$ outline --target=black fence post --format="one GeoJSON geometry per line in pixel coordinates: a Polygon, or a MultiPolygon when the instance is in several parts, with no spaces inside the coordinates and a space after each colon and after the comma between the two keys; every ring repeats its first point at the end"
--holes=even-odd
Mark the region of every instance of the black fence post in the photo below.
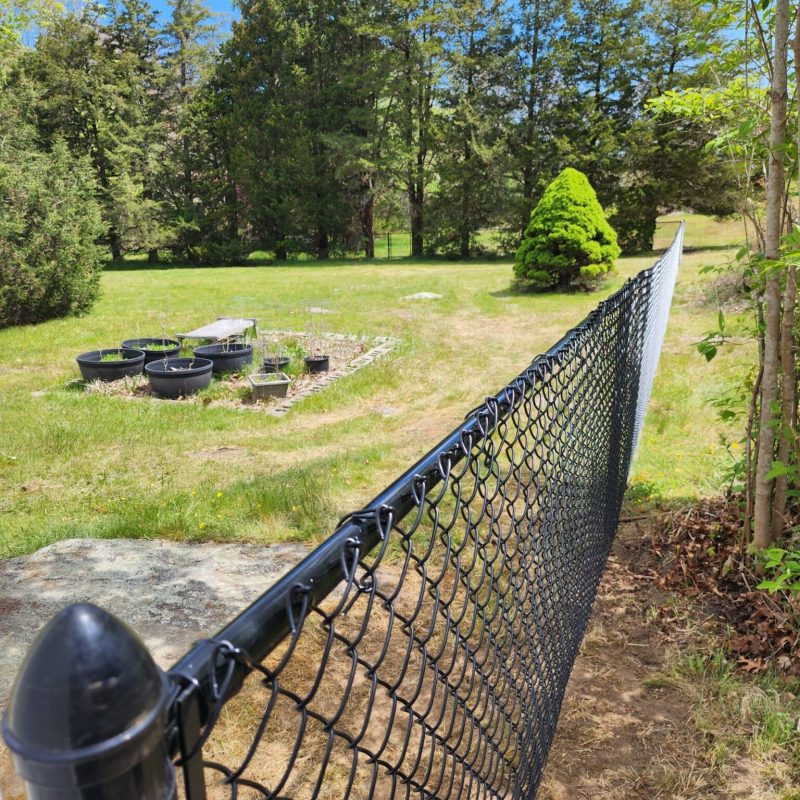
{"type": "Polygon", "coordinates": [[[15,767],[25,783],[28,800],[170,800],[176,796],[174,770],[168,758],[165,734],[169,684],[165,673],[156,666],[144,644],[124,624],[108,612],[89,604],[69,605],[46,625],[30,649],[19,672],[2,725],[3,736],[14,757],[15,767]]]}

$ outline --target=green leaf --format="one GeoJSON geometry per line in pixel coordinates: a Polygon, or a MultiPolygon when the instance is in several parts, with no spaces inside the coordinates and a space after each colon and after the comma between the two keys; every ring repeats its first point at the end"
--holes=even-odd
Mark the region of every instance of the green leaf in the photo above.
{"type": "Polygon", "coordinates": [[[766,480],[772,480],[778,477],[788,475],[794,471],[794,468],[789,465],[787,465],[780,461],[773,461],[772,466],[766,476],[766,480]]]}

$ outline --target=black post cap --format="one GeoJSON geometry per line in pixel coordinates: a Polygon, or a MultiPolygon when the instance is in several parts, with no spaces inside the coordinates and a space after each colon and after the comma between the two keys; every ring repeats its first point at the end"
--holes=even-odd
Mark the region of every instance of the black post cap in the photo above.
{"type": "Polygon", "coordinates": [[[1,732],[14,757],[16,768],[28,785],[28,798],[78,798],[87,797],[147,800],[164,800],[174,793],[173,769],[166,756],[165,729],[168,684],[166,674],[156,666],[146,647],[132,631],[113,615],[91,604],[77,604],[66,607],[45,626],[29,650],[14,685],[1,732]]]}

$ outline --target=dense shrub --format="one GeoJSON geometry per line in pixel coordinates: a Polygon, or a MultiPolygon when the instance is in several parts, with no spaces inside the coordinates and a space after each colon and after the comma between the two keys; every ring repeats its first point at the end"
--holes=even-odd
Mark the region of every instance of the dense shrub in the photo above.
{"type": "Polygon", "coordinates": [[[515,274],[522,287],[537,291],[572,287],[587,287],[596,282],[613,268],[615,259],[620,253],[615,233],[608,223],[595,194],[585,175],[575,169],[566,168],[550,185],[533,211],[516,256],[515,274]]]}
{"type": "Polygon", "coordinates": [[[102,250],[95,242],[105,231],[95,193],[95,183],[91,167],[86,161],[73,158],[63,143],[57,143],[51,152],[21,151],[0,154],[0,288],[0,326],[34,323],[48,319],[87,311],[97,296],[102,265],[102,250]]]}

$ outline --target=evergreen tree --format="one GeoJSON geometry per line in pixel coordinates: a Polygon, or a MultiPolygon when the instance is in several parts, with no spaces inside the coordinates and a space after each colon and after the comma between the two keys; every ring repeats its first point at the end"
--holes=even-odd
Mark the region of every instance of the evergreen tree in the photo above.
{"type": "Polygon", "coordinates": [[[439,184],[431,208],[431,232],[428,249],[440,249],[465,259],[470,256],[479,229],[501,222],[497,211],[502,208],[506,191],[503,170],[504,135],[506,126],[512,120],[506,89],[512,64],[512,44],[509,21],[495,0],[460,0],[451,6],[445,55],[448,78],[438,107],[435,169],[439,184]]]}
{"type": "Polygon", "coordinates": [[[37,110],[39,132],[47,148],[63,137],[73,154],[90,158],[97,178],[113,257],[119,258],[126,250],[155,249],[169,240],[155,180],[163,157],[165,134],[161,113],[159,42],[155,13],[145,2],[131,0],[118,4],[112,0],[107,7],[89,7],[82,15],[68,14],[56,19],[38,38],[35,49],[26,57],[25,68],[40,88],[37,110]]]}
{"type": "MultiPolygon", "coordinates": [[[[613,199],[614,209],[611,220],[617,231],[623,252],[637,252],[651,250],[658,215],[673,208],[688,207],[698,212],[720,215],[731,214],[736,208],[735,179],[731,166],[705,146],[714,136],[707,125],[666,113],[655,116],[647,108],[649,99],[693,85],[707,84],[709,78],[703,75],[695,55],[697,47],[694,35],[697,26],[706,28],[713,14],[711,10],[699,9],[692,0],[652,0],[642,18],[650,34],[641,71],[641,112],[621,137],[624,155],[620,180],[613,199]]],[[[721,44],[719,34],[708,33],[704,45],[712,48],[721,44]]]]}
{"type": "Polygon", "coordinates": [[[558,108],[559,98],[569,91],[558,65],[560,53],[560,32],[563,28],[565,5],[557,0],[523,0],[513,8],[512,27],[515,37],[515,65],[507,85],[507,93],[514,108],[514,119],[507,125],[506,142],[506,172],[511,178],[507,201],[501,212],[513,239],[517,239],[527,223],[534,205],[543,192],[559,161],[560,130],[558,108]]]}
{"type": "Polygon", "coordinates": [[[161,55],[162,39],[155,11],[146,0],[106,0],[106,4],[98,8],[100,34],[113,79],[112,90],[119,104],[113,111],[114,140],[109,155],[113,173],[109,180],[113,223],[118,236],[120,251],[148,251],[152,260],[156,259],[158,249],[171,243],[173,235],[158,184],[166,147],[167,129],[164,116],[165,99],[162,93],[163,81],[161,55]]]}
{"type": "Polygon", "coordinates": [[[426,227],[426,200],[433,177],[432,160],[435,154],[436,107],[439,91],[444,81],[445,65],[444,45],[447,31],[446,0],[393,0],[386,10],[384,38],[392,54],[393,77],[389,88],[393,102],[392,124],[397,155],[394,180],[404,191],[408,208],[412,256],[423,256],[426,227]]]}
{"type": "Polygon", "coordinates": [[[171,0],[172,16],[163,29],[162,74],[162,115],[166,131],[163,156],[157,178],[157,190],[164,203],[164,212],[172,230],[172,247],[191,260],[200,256],[195,249],[202,237],[203,215],[202,200],[211,187],[201,179],[208,166],[203,157],[207,149],[207,127],[198,120],[201,102],[196,102],[198,94],[213,75],[218,33],[209,9],[200,0],[171,0]]]}
{"type": "Polygon", "coordinates": [[[533,211],[516,257],[515,274],[522,286],[539,291],[555,288],[560,289],[577,286],[590,286],[613,268],[615,260],[620,253],[615,233],[607,221],[593,189],[585,175],[574,169],[566,168],[550,185],[533,211]]]}
{"type": "Polygon", "coordinates": [[[102,264],[101,251],[94,242],[104,233],[91,165],[86,158],[73,158],[63,141],[56,141],[51,149],[43,150],[37,141],[35,119],[31,113],[36,105],[36,86],[17,67],[18,49],[9,46],[0,58],[0,204],[4,212],[0,215],[0,326],[34,323],[47,319],[88,310],[97,295],[102,264]]]}

